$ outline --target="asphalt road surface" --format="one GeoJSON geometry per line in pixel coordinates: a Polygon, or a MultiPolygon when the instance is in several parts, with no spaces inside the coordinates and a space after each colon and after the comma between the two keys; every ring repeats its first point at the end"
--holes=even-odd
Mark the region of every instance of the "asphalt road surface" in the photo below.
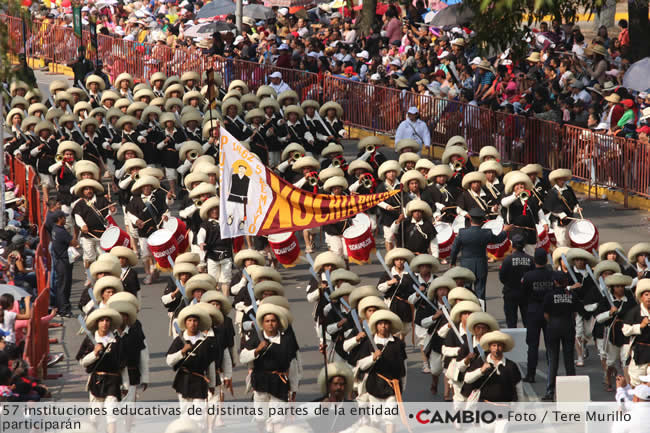
{"type": "MultiPolygon", "coordinates": [[[[142,309],[138,318],[142,322],[150,353],[151,383],[141,399],[153,401],[176,401],[176,396],[172,388],[173,372],[165,363],[165,358],[171,339],[167,334],[167,314],[160,301],[165,284],[161,282],[142,287],[142,309]]],[[[305,289],[310,277],[305,264],[281,271],[294,319],[294,326],[301,349],[304,366],[304,374],[297,397],[299,401],[308,401],[318,396],[316,378],[323,364],[323,357],[318,351],[318,342],[311,319],[313,304],[308,303],[305,296],[305,289]]],[[[60,343],[51,345],[51,352],[63,352],[66,358],[48,371],[53,374],[61,374],[62,378],[48,381],[55,401],[85,401],[88,395],[85,389],[87,375],[74,358],[83,338],[78,333],[79,327],[76,319],[64,319],[62,328],[53,328],[49,336],[58,338],[60,343]]],[[[601,242],[617,240],[627,249],[632,245],[650,239],[650,227],[647,213],[636,210],[618,210],[619,205],[602,201],[583,201],[584,215],[593,221],[599,230],[601,242]]],[[[404,401],[441,401],[441,385],[437,396],[429,392],[430,376],[421,372],[422,360],[419,350],[411,345],[409,336],[407,347],[408,359],[408,375],[407,386],[404,396],[404,401]]],[[[596,401],[612,401],[615,395],[603,391],[602,374],[595,348],[591,347],[591,356],[585,362],[585,367],[577,368],[577,374],[590,376],[591,382],[591,400],[596,401]]],[[[487,287],[487,311],[494,315],[501,325],[505,326],[501,293],[502,287],[498,280],[498,263],[491,264],[487,287]]],[[[540,359],[537,382],[525,388],[528,397],[533,400],[544,395],[547,368],[544,348],[539,353],[540,359]]],[[[371,264],[362,266],[352,265],[351,269],[361,277],[361,284],[376,284],[384,271],[376,260],[371,264]]],[[[227,395],[228,400],[246,401],[251,399],[251,395],[245,393],[246,368],[237,365],[234,371],[234,397],[227,395]]],[[[77,262],[74,269],[72,303],[76,306],[83,287],[84,276],[81,264],[77,262]]],[[[50,81],[58,77],[37,72],[37,77],[42,91],[47,95],[47,86],[50,81]]],[[[348,142],[345,147],[348,161],[352,160],[356,151],[356,143],[348,142]]],[[[142,278],[144,270],[140,266],[136,269],[142,278]]],[[[322,244],[314,256],[324,251],[322,244]]],[[[377,247],[383,246],[381,240],[377,238],[377,247]]],[[[62,318],[56,318],[54,322],[60,322],[62,318]]],[[[564,373],[560,362],[560,374],[564,373]]],[[[444,266],[438,273],[446,271],[444,266]]]]}

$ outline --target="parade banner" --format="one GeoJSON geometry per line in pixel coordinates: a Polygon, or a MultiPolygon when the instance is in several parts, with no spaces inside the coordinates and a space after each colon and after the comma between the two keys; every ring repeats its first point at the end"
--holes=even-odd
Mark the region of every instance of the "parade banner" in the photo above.
{"type": "Polygon", "coordinates": [[[400,190],[389,192],[364,195],[337,196],[325,194],[314,194],[296,187],[284,180],[261,162],[259,158],[231,135],[222,126],[220,141],[220,206],[219,219],[222,238],[232,238],[245,235],[266,235],[289,232],[330,224],[350,218],[375,206],[392,196],[398,194],[400,190]]]}
{"type": "Polygon", "coordinates": [[[75,1],[72,8],[73,20],[73,29],[75,36],[81,39],[82,37],[82,20],[81,13],[82,5],[75,1]]]}

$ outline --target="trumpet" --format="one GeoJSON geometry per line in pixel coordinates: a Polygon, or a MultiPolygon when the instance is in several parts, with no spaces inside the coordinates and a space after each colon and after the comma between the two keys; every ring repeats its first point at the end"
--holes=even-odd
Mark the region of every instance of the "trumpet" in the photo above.
{"type": "Polygon", "coordinates": [[[292,152],[289,159],[293,162],[295,163],[296,161],[304,155],[298,151],[294,151],[296,152],[292,152]]]}
{"type": "Polygon", "coordinates": [[[132,180],[136,181],[139,180],[140,176],[139,173],[133,173],[131,176],[132,180]]]}
{"type": "Polygon", "coordinates": [[[376,149],[376,146],[371,144],[372,145],[368,145],[365,147],[365,151],[369,153],[373,153],[376,149]]]}
{"type": "Polygon", "coordinates": [[[456,160],[455,162],[454,160],[453,166],[455,171],[459,171],[463,169],[464,165],[462,161],[458,160],[456,160]]]}
{"type": "Polygon", "coordinates": [[[307,179],[308,182],[310,186],[316,186],[318,183],[318,177],[316,176],[309,176],[307,179]]]}
{"type": "Polygon", "coordinates": [[[519,194],[519,198],[524,201],[527,201],[530,197],[530,193],[527,191],[529,190],[524,190],[519,194]]]}
{"type": "Polygon", "coordinates": [[[199,157],[199,153],[196,151],[194,150],[187,153],[187,158],[191,163],[199,157]]]}
{"type": "Polygon", "coordinates": [[[331,164],[333,167],[340,168],[342,164],[340,160],[338,159],[334,159],[331,164]]]}
{"type": "Polygon", "coordinates": [[[372,175],[368,173],[362,175],[359,179],[360,183],[367,189],[371,189],[373,186],[373,180],[374,180],[372,175]]]}
{"type": "Polygon", "coordinates": [[[201,207],[203,203],[203,200],[199,199],[195,199],[194,201],[194,205],[197,207],[201,207]]]}
{"type": "Polygon", "coordinates": [[[57,153],[55,157],[55,160],[58,162],[60,162],[64,160],[64,158],[63,154],[59,153],[57,153]]]}

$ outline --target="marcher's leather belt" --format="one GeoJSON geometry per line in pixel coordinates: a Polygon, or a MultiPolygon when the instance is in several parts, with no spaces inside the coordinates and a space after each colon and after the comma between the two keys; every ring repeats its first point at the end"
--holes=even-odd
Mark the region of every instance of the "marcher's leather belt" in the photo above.
{"type": "Polygon", "coordinates": [[[96,371],[95,374],[102,376],[106,376],[121,377],[121,374],[112,372],[110,372],[96,371]]]}
{"type": "Polygon", "coordinates": [[[201,374],[193,371],[191,371],[185,367],[182,367],[180,370],[185,373],[186,373],[202,378],[205,382],[209,384],[210,382],[209,378],[204,375],[201,374]]]}
{"type": "Polygon", "coordinates": [[[270,374],[277,375],[284,384],[287,384],[288,382],[288,377],[287,372],[279,371],[265,371],[265,373],[270,374]]]}

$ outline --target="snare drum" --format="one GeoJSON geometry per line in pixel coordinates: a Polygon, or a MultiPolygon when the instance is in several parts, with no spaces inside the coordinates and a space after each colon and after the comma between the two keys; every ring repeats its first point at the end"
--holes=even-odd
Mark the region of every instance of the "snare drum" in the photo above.
{"type": "Polygon", "coordinates": [[[364,213],[358,213],[352,220],[352,225],[343,231],[343,237],[347,252],[348,257],[350,261],[359,264],[369,263],[371,254],[375,249],[375,242],[372,233],[372,226],[371,221],[368,215],[364,213]]]}
{"type": "Polygon", "coordinates": [[[106,229],[100,238],[100,246],[105,252],[110,252],[113,247],[119,246],[123,246],[129,248],[131,247],[130,242],[129,234],[116,225],[112,225],[106,229]]]}
{"type": "Polygon", "coordinates": [[[286,232],[288,233],[273,234],[268,236],[269,245],[279,263],[280,263],[285,267],[291,267],[295,265],[299,258],[301,250],[295,232],[286,232]]]}
{"type": "Polygon", "coordinates": [[[591,253],[592,249],[598,249],[599,235],[597,228],[590,220],[583,219],[581,220],[575,220],[570,223],[568,227],[569,238],[571,243],[571,246],[575,248],[581,248],[591,253]]]}
{"type": "MultiPolygon", "coordinates": [[[[488,244],[486,249],[489,256],[494,258],[498,260],[502,259],[510,252],[511,248],[511,241],[506,236],[506,239],[500,243],[496,244],[488,244]]],[[[503,232],[504,222],[501,217],[497,217],[496,219],[488,221],[482,225],[482,228],[490,229],[495,236],[503,232]]]]}
{"type": "Polygon", "coordinates": [[[543,248],[546,252],[550,251],[551,244],[549,234],[543,224],[536,224],[537,236],[538,239],[536,244],[536,248],[543,248]]]}
{"type": "Polygon", "coordinates": [[[452,223],[452,228],[455,234],[458,234],[459,230],[466,227],[466,220],[465,216],[457,215],[452,223]]]}
{"type": "Polygon", "coordinates": [[[169,217],[168,220],[163,223],[163,228],[167,229],[173,233],[179,248],[180,254],[188,250],[189,244],[189,240],[188,233],[186,225],[183,221],[178,218],[174,217],[169,217]]]}
{"type": "Polygon", "coordinates": [[[159,229],[150,235],[147,241],[147,245],[158,265],[164,269],[169,269],[173,267],[173,263],[179,253],[179,248],[174,233],[166,229],[159,229]]]}
{"type": "Polygon", "coordinates": [[[448,223],[442,222],[437,222],[434,226],[437,233],[438,249],[440,259],[448,258],[451,252],[451,248],[457,234],[453,229],[452,225],[448,223]]]}

